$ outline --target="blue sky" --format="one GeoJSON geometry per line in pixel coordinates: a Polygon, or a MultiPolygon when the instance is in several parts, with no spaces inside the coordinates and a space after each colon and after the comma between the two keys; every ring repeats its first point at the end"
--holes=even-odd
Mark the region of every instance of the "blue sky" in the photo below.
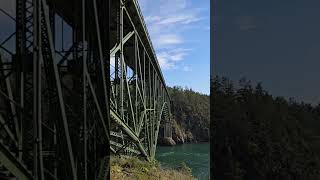
{"type": "Polygon", "coordinates": [[[210,0],[139,0],[139,4],[141,9],[154,47],[156,51],[158,60],[162,70],[165,79],[168,86],[172,86],[176,85],[191,88],[196,91],[207,94],[209,94],[210,84],[209,85],[210,65],[210,0]]]}

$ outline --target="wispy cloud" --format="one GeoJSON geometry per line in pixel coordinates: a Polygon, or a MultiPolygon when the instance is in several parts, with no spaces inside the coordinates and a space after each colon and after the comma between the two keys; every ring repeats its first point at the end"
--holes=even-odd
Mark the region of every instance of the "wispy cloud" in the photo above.
{"type": "Polygon", "coordinates": [[[174,34],[169,34],[165,35],[160,35],[153,41],[156,43],[154,43],[157,49],[160,49],[165,47],[169,45],[174,45],[183,43],[183,39],[179,36],[174,34]]]}
{"type": "Polygon", "coordinates": [[[147,24],[154,23],[161,20],[163,18],[159,16],[146,16],[144,19],[147,24]]]}
{"type": "Polygon", "coordinates": [[[183,60],[185,56],[187,56],[191,49],[186,49],[179,48],[175,49],[166,51],[162,51],[157,54],[157,55],[159,62],[160,66],[164,69],[162,70],[168,70],[177,69],[176,63],[183,60]]]}
{"type": "Polygon", "coordinates": [[[148,0],[139,0],[145,19],[146,24],[151,37],[152,41],[157,53],[157,57],[160,65],[163,70],[184,69],[180,62],[187,57],[190,52],[190,48],[186,46],[187,38],[185,35],[185,30],[192,28],[197,23],[203,19],[198,12],[202,10],[193,6],[192,8],[191,0],[160,0],[156,1],[148,0]]]}
{"type": "Polygon", "coordinates": [[[169,57],[168,53],[164,52],[160,52],[160,54],[159,52],[157,56],[159,63],[160,67],[164,70],[174,69],[175,67],[174,63],[171,61],[170,60],[170,55],[169,57]]]}
{"type": "Polygon", "coordinates": [[[171,56],[172,61],[179,61],[183,60],[184,57],[188,55],[188,53],[193,49],[188,49],[179,48],[175,49],[167,52],[172,55],[171,56]]]}
{"type": "Polygon", "coordinates": [[[197,17],[193,15],[188,15],[178,14],[178,15],[166,17],[154,16],[147,16],[146,18],[146,22],[150,24],[153,23],[159,25],[168,25],[175,24],[173,25],[184,24],[188,24],[192,23],[197,22],[203,19],[204,18],[197,17]]]}

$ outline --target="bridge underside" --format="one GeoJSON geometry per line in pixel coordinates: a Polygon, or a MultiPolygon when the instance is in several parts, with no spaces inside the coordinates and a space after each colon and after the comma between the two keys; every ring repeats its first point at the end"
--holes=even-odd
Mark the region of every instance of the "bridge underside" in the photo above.
{"type": "Polygon", "coordinates": [[[104,179],[109,176],[108,165],[109,152],[143,156],[149,160],[154,159],[160,123],[164,124],[164,136],[171,136],[170,115],[170,103],[164,80],[138,6],[135,0],[128,0],[124,2],[117,0],[16,0],[16,17],[12,17],[16,28],[9,37],[0,43],[1,54],[0,55],[0,179],[15,177],[23,179],[104,179]],[[10,49],[7,44],[12,40],[16,46],[10,49]]]}
{"type": "Polygon", "coordinates": [[[16,0],[16,17],[13,17],[16,28],[12,35],[8,37],[8,41],[1,42],[2,54],[0,60],[0,179],[15,177],[22,179],[104,179],[108,176],[109,136],[110,119],[109,98],[109,54],[108,50],[109,34],[108,28],[109,24],[109,2],[104,0],[82,0],[78,1],[72,0],[65,1],[59,0],[16,0]],[[7,47],[9,41],[15,42],[15,48],[11,49],[7,47]]]}
{"type": "Polygon", "coordinates": [[[110,139],[111,149],[113,153],[118,153],[143,156],[150,160],[154,158],[155,154],[160,125],[162,122],[167,128],[164,129],[165,136],[171,137],[169,112],[170,106],[170,101],[163,77],[147,31],[138,5],[135,0],[127,1],[118,0],[111,4],[110,53],[110,74],[111,90],[110,95],[111,125],[111,134],[110,139]]]}

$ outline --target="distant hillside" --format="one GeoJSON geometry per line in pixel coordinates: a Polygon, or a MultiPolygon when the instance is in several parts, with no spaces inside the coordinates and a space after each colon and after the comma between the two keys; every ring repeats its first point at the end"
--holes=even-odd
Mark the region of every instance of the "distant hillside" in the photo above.
{"type": "Polygon", "coordinates": [[[173,134],[173,138],[177,144],[187,142],[208,142],[209,138],[209,123],[210,119],[209,115],[210,113],[209,100],[209,96],[196,92],[191,89],[174,86],[174,87],[168,89],[172,102],[171,106],[171,110],[174,118],[173,134]]]}

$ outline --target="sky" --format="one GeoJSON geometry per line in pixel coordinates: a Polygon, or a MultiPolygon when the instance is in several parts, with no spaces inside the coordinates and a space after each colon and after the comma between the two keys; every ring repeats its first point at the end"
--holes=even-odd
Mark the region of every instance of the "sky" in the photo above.
{"type": "Polygon", "coordinates": [[[255,82],[261,81],[263,86],[272,94],[276,96],[293,97],[299,101],[303,101],[314,104],[320,102],[320,1],[315,0],[242,0],[217,0],[214,5],[213,34],[212,52],[213,56],[213,60],[211,64],[212,75],[223,75],[228,77],[236,83],[242,76],[255,82]]]}
{"type": "Polygon", "coordinates": [[[163,73],[167,86],[178,86],[187,87],[204,94],[209,94],[210,81],[210,0],[139,0],[139,4],[150,35],[152,43],[155,49],[159,63],[163,73]]]}

